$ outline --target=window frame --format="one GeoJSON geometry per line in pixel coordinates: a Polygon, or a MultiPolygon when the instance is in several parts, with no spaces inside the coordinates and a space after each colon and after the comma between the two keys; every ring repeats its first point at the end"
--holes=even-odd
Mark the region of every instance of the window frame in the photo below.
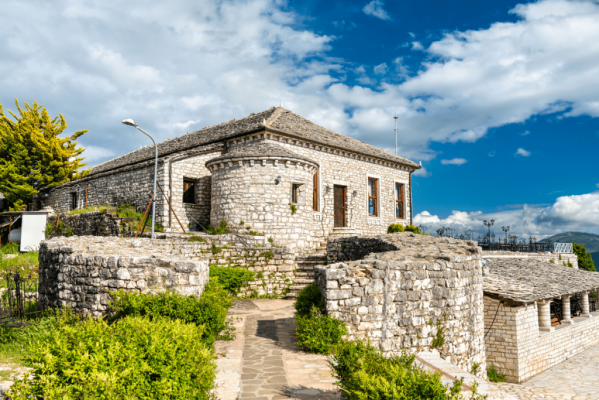
{"type": "Polygon", "coordinates": [[[291,186],[291,204],[295,204],[297,205],[299,204],[300,196],[300,188],[301,184],[297,183],[292,183],[291,186]]]}
{"type": "Polygon", "coordinates": [[[319,186],[319,177],[318,170],[314,172],[313,177],[313,211],[317,213],[320,209],[320,204],[319,197],[320,193],[319,186]]]}
{"type": "Polygon", "coordinates": [[[407,183],[399,181],[394,181],[394,209],[395,219],[400,220],[406,220],[406,200],[405,202],[406,194],[405,192],[406,184],[407,183]],[[399,217],[397,217],[397,204],[401,202],[402,206],[402,215],[399,217]],[[401,200],[397,200],[398,188],[398,184],[401,191],[401,200]]]}
{"type": "Polygon", "coordinates": [[[196,204],[196,180],[191,178],[183,178],[183,190],[182,203],[185,204],[196,204]],[[191,184],[191,187],[186,190],[186,188],[185,190],[186,184],[191,184]],[[186,194],[189,189],[193,191],[191,195],[186,194]],[[186,201],[186,199],[189,200],[188,196],[192,196],[192,201],[186,201]]]}
{"type": "Polygon", "coordinates": [[[366,198],[368,218],[369,217],[375,218],[380,217],[380,177],[374,176],[367,176],[366,190],[366,198]],[[370,181],[374,181],[374,196],[370,196],[370,181]],[[374,205],[374,214],[370,214],[370,205],[371,199],[373,199],[374,205]]]}

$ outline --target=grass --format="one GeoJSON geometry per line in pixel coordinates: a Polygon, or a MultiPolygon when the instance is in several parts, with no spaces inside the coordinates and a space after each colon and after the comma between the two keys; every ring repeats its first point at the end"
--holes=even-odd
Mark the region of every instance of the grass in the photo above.
{"type": "MultiPolygon", "coordinates": [[[[18,250],[19,246],[14,246],[9,250],[8,245],[5,245],[0,248],[0,256],[7,254],[16,254],[17,257],[6,259],[0,259],[0,288],[4,288],[7,286],[6,275],[9,272],[20,272],[21,276],[26,277],[38,267],[39,263],[38,257],[39,255],[38,251],[32,252],[20,253],[18,250]]],[[[37,272],[32,274],[32,277],[37,278],[37,272]]]]}
{"type": "MultiPolygon", "coordinates": [[[[136,231],[143,219],[144,213],[137,211],[135,206],[127,203],[123,203],[116,208],[116,213],[119,218],[133,219],[128,223],[135,227],[136,231]]],[[[75,209],[68,212],[67,215],[76,215],[95,211],[104,212],[109,209],[114,209],[116,206],[104,205],[100,205],[98,206],[90,206],[85,208],[75,209]]],[[[155,232],[163,232],[163,226],[159,223],[155,223],[155,232]]],[[[147,223],[146,229],[151,229],[152,220],[150,214],[146,218],[148,222],[147,223]]]]}
{"type": "Polygon", "coordinates": [[[107,205],[102,205],[98,206],[89,206],[85,208],[80,208],[72,210],[68,212],[67,211],[67,215],[76,215],[91,212],[97,211],[102,212],[108,209],[114,208],[113,206],[107,205]]]}

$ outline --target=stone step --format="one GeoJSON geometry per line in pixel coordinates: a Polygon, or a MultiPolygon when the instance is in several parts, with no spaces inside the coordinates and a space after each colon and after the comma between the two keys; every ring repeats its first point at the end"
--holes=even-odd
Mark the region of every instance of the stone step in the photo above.
{"type": "Polygon", "coordinates": [[[294,281],[295,285],[296,286],[300,286],[298,285],[304,284],[308,285],[314,282],[314,279],[306,278],[300,278],[296,277],[294,281]]]}

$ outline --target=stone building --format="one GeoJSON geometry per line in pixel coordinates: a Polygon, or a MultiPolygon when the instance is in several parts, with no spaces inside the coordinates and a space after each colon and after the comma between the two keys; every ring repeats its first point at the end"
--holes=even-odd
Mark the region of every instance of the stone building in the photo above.
{"type": "MultiPolygon", "coordinates": [[[[196,131],[158,144],[159,160],[158,166],[157,221],[162,224],[167,232],[181,231],[177,217],[185,229],[200,230],[208,225],[218,225],[223,219],[233,231],[263,233],[288,246],[300,248],[317,248],[329,235],[348,234],[381,234],[392,223],[410,224],[412,220],[411,174],[421,166],[411,161],[317,125],[308,120],[281,107],[273,109],[196,131]]],[[[61,212],[89,205],[131,203],[143,210],[149,202],[152,190],[154,155],[153,145],[146,147],[96,166],[87,177],[43,192],[36,197],[34,209],[50,206],[61,212]]]]}
{"type": "Polygon", "coordinates": [[[542,261],[532,258],[486,258],[483,273],[485,344],[487,363],[491,364],[511,382],[522,382],[594,345],[599,344],[599,315],[589,298],[596,300],[599,287],[599,274],[542,261]]]}

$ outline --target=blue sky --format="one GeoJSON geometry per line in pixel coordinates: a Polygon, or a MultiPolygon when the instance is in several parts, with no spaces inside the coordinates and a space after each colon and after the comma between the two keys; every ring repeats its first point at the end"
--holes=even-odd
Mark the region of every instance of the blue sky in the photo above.
{"type": "Polygon", "coordinates": [[[0,13],[0,102],[6,110],[14,110],[14,99],[43,102],[52,114],[63,113],[72,130],[90,129],[81,139],[91,167],[149,143],[119,122],[130,117],[161,140],[266,109],[283,101],[283,106],[331,129],[394,152],[393,114],[399,115],[399,153],[424,164],[414,180],[415,222],[434,228],[450,224],[460,231],[470,228],[483,232],[481,220],[495,218],[498,225],[510,225],[514,233],[541,237],[568,230],[599,232],[599,175],[595,166],[599,141],[599,4],[589,1],[546,0],[527,3],[511,1],[292,1],[268,0],[182,1],[74,1],[8,0],[0,13]]]}

